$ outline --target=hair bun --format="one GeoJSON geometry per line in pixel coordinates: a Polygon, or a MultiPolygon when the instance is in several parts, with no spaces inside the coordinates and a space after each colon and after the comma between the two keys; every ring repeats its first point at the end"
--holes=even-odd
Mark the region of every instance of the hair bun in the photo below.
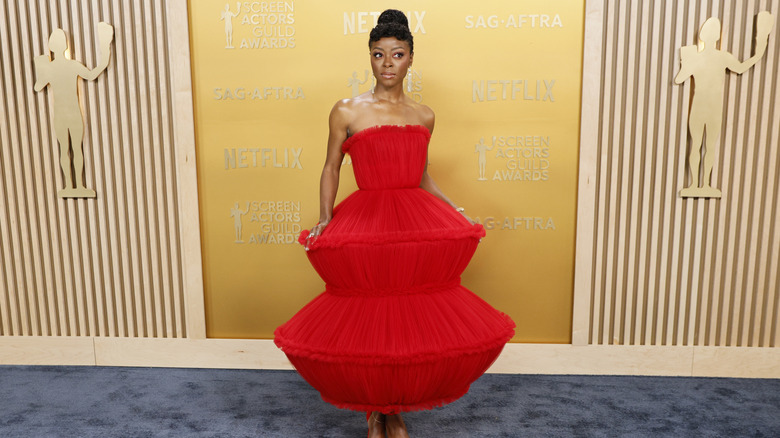
{"type": "Polygon", "coordinates": [[[383,11],[378,18],[377,24],[394,23],[401,25],[407,28],[409,28],[408,20],[404,13],[398,10],[394,9],[388,9],[383,11]]]}
{"type": "Polygon", "coordinates": [[[377,25],[371,31],[369,37],[369,49],[371,46],[372,42],[376,42],[383,38],[390,37],[395,38],[401,41],[408,43],[410,52],[414,53],[414,46],[413,37],[411,33],[406,15],[401,11],[394,9],[387,9],[380,14],[377,20],[377,25]]]}

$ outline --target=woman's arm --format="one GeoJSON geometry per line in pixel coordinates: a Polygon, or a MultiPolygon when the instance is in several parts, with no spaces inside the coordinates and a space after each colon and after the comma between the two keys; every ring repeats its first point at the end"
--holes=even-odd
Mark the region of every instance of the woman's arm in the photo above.
{"type": "MultiPolygon", "coordinates": [[[[437,197],[455,209],[460,208],[446,196],[437,185],[431,176],[427,173],[428,161],[426,156],[426,161],[420,184],[420,188],[425,190],[437,197]]],[[[432,110],[425,106],[426,111],[424,112],[423,125],[427,127],[432,135],[435,122],[435,116],[432,110]]],[[[472,224],[476,223],[461,210],[458,211],[472,224]]]]}
{"type": "Polygon", "coordinates": [[[336,103],[332,109],[329,118],[329,133],[327,147],[327,153],[320,180],[320,214],[318,224],[313,227],[307,239],[305,247],[308,251],[310,245],[323,231],[332,218],[332,214],[339,183],[340,169],[344,155],[340,148],[347,136],[348,119],[348,110],[345,99],[336,103]]]}

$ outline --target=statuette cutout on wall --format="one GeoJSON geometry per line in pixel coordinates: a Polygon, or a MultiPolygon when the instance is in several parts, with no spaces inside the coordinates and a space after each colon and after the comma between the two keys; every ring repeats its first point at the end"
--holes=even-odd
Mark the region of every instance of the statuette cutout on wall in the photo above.
{"type": "Polygon", "coordinates": [[[113,40],[113,26],[100,21],[98,29],[100,47],[99,64],[91,70],[81,63],[70,58],[68,42],[65,33],[62,29],[55,29],[51,34],[48,41],[48,49],[54,56],[52,60],[48,53],[35,57],[34,64],[36,79],[34,86],[35,92],[42,91],[48,84],[53,95],[53,116],[54,128],[60,151],[60,164],[65,178],[65,188],[58,191],[59,198],[93,198],[97,195],[94,190],[84,187],[84,161],[82,144],[84,131],[84,122],[78,87],[78,77],[93,81],[107,68],[110,57],[110,45],[113,40]]]}
{"type": "Polygon", "coordinates": [[[246,209],[242,211],[239,206],[239,202],[236,202],[234,208],[230,209],[230,216],[234,218],[235,239],[233,243],[244,243],[242,236],[243,221],[242,220],[243,216],[249,213],[250,209],[250,205],[248,202],[246,209]]]}
{"type": "Polygon", "coordinates": [[[753,55],[742,63],[733,55],[716,47],[721,35],[720,21],[714,17],[708,18],[700,28],[697,45],[684,46],[680,50],[681,68],[674,81],[680,85],[692,76],[694,84],[689,115],[688,128],[691,139],[691,146],[688,159],[691,176],[691,184],[679,192],[681,197],[694,197],[721,198],[721,190],[710,186],[710,179],[723,118],[724,70],[728,69],[738,74],[745,72],[758,62],[765,52],[767,47],[768,36],[774,26],[774,18],[768,11],[761,11],[756,18],[754,50],[753,55]],[[699,173],[703,153],[704,166],[702,174],[699,173]]]}
{"type": "Polygon", "coordinates": [[[348,85],[347,86],[351,88],[351,98],[357,97],[361,93],[360,86],[364,84],[368,81],[369,74],[368,70],[364,70],[364,80],[359,80],[357,71],[353,71],[352,76],[348,81],[348,85]]]}
{"type": "Polygon", "coordinates": [[[475,145],[475,153],[478,154],[478,158],[479,174],[478,181],[487,181],[486,174],[486,156],[487,152],[492,150],[493,146],[488,147],[484,142],[484,138],[480,138],[480,142],[475,145]]]}
{"type": "Polygon", "coordinates": [[[237,1],[236,6],[237,9],[235,13],[231,11],[229,2],[226,4],[223,12],[221,13],[220,20],[224,21],[226,42],[225,49],[234,49],[233,42],[233,18],[238,16],[240,12],[241,8],[241,3],[237,1]]]}

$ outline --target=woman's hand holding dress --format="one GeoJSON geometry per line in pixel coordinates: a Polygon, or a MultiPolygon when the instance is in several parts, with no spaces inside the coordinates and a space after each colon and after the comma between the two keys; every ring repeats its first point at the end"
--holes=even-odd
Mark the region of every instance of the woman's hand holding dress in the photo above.
{"type": "Polygon", "coordinates": [[[321,221],[316,224],[311,230],[309,234],[306,238],[306,242],[304,247],[307,252],[310,248],[310,245],[313,245],[317,239],[322,233],[329,222],[329,221],[321,221]]]}

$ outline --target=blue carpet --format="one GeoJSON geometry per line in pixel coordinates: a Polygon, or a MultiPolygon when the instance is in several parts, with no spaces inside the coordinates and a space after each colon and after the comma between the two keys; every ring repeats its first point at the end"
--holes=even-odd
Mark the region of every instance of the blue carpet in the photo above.
{"type": "MultiPolygon", "coordinates": [[[[0,437],[365,437],[365,414],[337,409],[322,401],[317,393],[293,371],[140,368],[0,366],[0,437]]],[[[461,399],[440,409],[403,414],[412,438],[447,437],[780,437],[780,380],[656,377],[515,375],[485,375],[472,385],[471,391],[461,399]]]]}

